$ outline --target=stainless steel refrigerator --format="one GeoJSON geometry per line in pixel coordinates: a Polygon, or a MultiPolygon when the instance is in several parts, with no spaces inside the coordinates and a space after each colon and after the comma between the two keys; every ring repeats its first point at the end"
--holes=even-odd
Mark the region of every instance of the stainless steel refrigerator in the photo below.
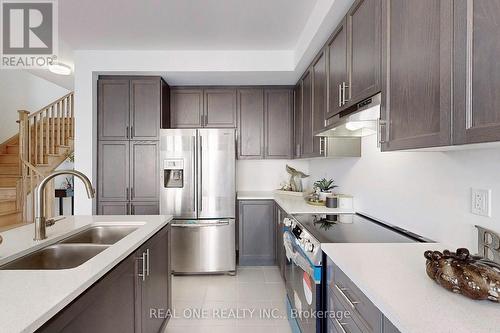
{"type": "Polygon", "coordinates": [[[236,202],[235,179],[235,129],[163,129],[161,133],[160,157],[161,169],[161,191],[160,208],[161,214],[174,216],[172,227],[172,271],[177,274],[235,272],[236,266],[235,241],[235,206],[236,202]]]}

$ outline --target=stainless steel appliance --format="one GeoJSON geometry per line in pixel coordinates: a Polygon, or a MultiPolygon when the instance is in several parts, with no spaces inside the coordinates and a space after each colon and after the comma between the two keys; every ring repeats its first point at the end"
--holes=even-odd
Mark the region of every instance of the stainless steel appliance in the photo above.
{"type": "Polygon", "coordinates": [[[284,229],[283,236],[283,245],[286,253],[285,280],[287,295],[287,307],[289,315],[289,321],[293,332],[308,333],[315,333],[326,332],[326,304],[325,300],[327,288],[326,281],[326,257],[321,248],[321,243],[387,243],[427,241],[423,238],[402,229],[397,229],[357,214],[335,215],[307,214],[300,214],[283,218],[284,229]]]}
{"type": "Polygon", "coordinates": [[[231,129],[166,129],[161,131],[160,159],[162,168],[161,179],[160,213],[174,216],[172,227],[172,271],[177,274],[232,272],[236,270],[235,243],[235,131],[231,129]]]}

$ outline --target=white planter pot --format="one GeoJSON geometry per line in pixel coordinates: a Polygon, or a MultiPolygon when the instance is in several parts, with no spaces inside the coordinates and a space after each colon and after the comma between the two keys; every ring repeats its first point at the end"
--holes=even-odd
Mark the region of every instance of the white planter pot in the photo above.
{"type": "Polygon", "coordinates": [[[320,192],[319,195],[319,199],[322,201],[326,201],[326,197],[332,194],[330,193],[332,192],[320,192]]]}

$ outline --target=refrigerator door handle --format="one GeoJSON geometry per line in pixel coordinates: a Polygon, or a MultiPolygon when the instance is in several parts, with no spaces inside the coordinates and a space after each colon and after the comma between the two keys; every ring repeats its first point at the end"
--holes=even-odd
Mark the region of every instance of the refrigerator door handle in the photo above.
{"type": "MultiPolygon", "coordinates": [[[[193,166],[192,170],[193,188],[193,192],[197,194],[197,183],[196,179],[197,175],[196,161],[197,157],[196,151],[196,136],[192,136],[192,148],[193,166]]],[[[195,214],[197,214],[197,196],[193,194],[193,206],[195,214]]]]}
{"type": "Polygon", "coordinates": [[[199,145],[198,150],[199,148],[198,167],[198,171],[197,171],[199,176],[198,187],[198,213],[200,213],[203,209],[203,204],[202,200],[203,194],[202,192],[203,188],[203,142],[202,135],[199,134],[199,145]]]}

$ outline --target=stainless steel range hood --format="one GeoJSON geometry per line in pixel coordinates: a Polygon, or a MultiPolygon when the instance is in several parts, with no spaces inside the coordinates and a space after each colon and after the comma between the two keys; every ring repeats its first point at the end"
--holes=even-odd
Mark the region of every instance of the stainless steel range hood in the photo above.
{"type": "Polygon", "coordinates": [[[377,134],[380,115],[381,94],[379,93],[359,103],[353,108],[343,111],[336,115],[326,120],[326,127],[324,131],[316,134],[316,136],[327,137],[360,137],[377,134]]]}

